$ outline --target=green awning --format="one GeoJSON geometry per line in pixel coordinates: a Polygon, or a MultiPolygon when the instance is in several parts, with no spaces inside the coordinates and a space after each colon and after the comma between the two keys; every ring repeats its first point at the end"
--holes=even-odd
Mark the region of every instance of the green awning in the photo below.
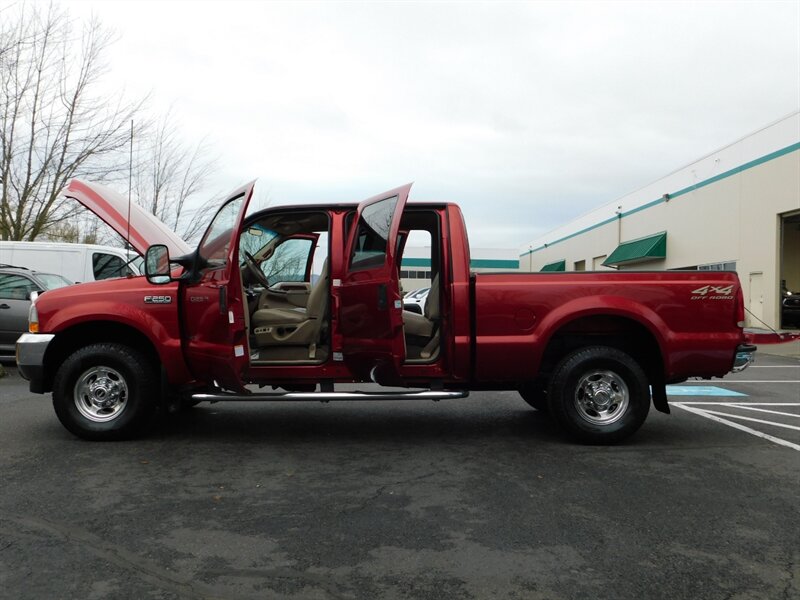
{"type": "Polygon", "coordinates": [[[666,258],[667,238],[667,232],[662,232],[653,235],[621,243],[606,259],[602,264],[605,266],[615,266],[625,264],[631,264],[666,258]]]}
{"type": "Polygon", "coordinates": [[[566,267],[566,263],[565,259],[560,261],[553,262],[545,265],[540,269],[540,272],[562,272],[566,270],[565,265],[566,267]]]}

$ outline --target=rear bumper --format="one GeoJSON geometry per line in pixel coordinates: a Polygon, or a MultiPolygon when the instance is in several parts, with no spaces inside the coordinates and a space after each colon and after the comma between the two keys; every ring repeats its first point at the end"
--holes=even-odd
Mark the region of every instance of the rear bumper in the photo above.
{"type": "Polygon", "coordinates": [[[22,377],[30,382],[30,391],[34,393],[44,393],[44,357],[48,346],[54,337],[54,334],[37,334],[25,333],[16,342],[16,359],[18,370],[22,377]]]}
{"type": "Polygon", "coordinates": [[[752,329],[746,329],[744,333],[745,340],[752,344],[767,345],[787,343],[800,340],[800,332],[789,332],[785,331],[781,332],[752,329]]]}
{"type": "Polygon", "coordinates": [[[737,347],[732,372],[740,372],[747,368],[754,360],[754,355],[757,349],[756,345],[748,344],[742,344],[737,347]]]}

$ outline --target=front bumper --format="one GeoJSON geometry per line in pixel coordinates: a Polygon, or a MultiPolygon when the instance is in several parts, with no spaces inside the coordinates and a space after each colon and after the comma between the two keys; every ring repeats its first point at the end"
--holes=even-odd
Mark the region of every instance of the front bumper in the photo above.
{"type": "Polygon", "coordinates": [[[48,346],[55,336],[51,334],[37,334],[25,333],[18,338],[16,345],[16,359],[18,370],[22,377],[30,382],[30,391],[34,393],[44,393],[44,357],[48,346]]]}
{"type": "Polygon", "coordinates": [[[754,355],[757,349],[756,345],[748,344],[742,344],[737,347],[732,372],[741,372],[754,362],[754,355]]]}

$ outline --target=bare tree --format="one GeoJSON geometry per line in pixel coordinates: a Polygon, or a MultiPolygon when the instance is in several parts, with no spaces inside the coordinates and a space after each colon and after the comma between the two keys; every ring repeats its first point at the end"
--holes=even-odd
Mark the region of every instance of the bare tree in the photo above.
{"type": "MultiPolygon", "coordinates": [[[[57,7],[22,4],[3,12],[0,39],[0,239],[31,240],[54,229],[75,214],[76,208],[65,202],[59,193],[71,177],[80,176],[100,182],[127,172],[127,153],[123,152],[129,140],[131,121],[139,112],[144,100],[132,103],[98,92],[98,83],[107,69],[102,57],[111,41],[110,34],[94,19],[77,27],[67,13],[57,7]]],[[[139,125],[146,125],[140,117],[139,125]]]]}
{"type": "Polygon", "coordinates": [[[138,203],[185,239],[193,238],[205,223],[208,212],[216,207],[219,199],[206,197],[205,202],[194,209],[190,208],[204,191],[204,185],[217,168],[217,157],[212,155],[207,140],[203,139],[194,145],[186,144],[179,135],[173,111],[169,111],[155,125],[151,131],[144,133],[144,142],[138,144],[137,157],[133,175],[133,191],[138,203]]]}

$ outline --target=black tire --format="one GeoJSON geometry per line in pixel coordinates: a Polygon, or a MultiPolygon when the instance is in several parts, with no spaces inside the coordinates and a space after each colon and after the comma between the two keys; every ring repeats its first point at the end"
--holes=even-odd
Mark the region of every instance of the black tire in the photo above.
{"type": "Polygon", "coordinates": [[[64,427],[76,436],[89,440],[117,440],[130,438],[140,432],[153,416],[159,401],[159,379],[156,367],[139,351],[125,345],[114,343],[96,343],[77,350],[62,363],[55,376],[53,386],[53,404],[56,414],[64,427]]]}
{"type": "Polygon", "coordinates": [[[539,411],[545,412],[549,412],[549,408],[547,392],[542,385],[530,383],[523,386],[519,391],[520,395],[528,405],[539,411]]]}
{"type": "Polygon", "coordinates": [[[554,371],[548,387],[548,400],[551,414],[558,424],[572,437],[582,442],[592,444],[609,444],[619,442],[636,432],[646,419],[650,405],[650,392],[648,378],[637,362],[627,354],[615,348],[603,346],[593,346],[580,349],[566,356],[558,365],[554,371]]]}

